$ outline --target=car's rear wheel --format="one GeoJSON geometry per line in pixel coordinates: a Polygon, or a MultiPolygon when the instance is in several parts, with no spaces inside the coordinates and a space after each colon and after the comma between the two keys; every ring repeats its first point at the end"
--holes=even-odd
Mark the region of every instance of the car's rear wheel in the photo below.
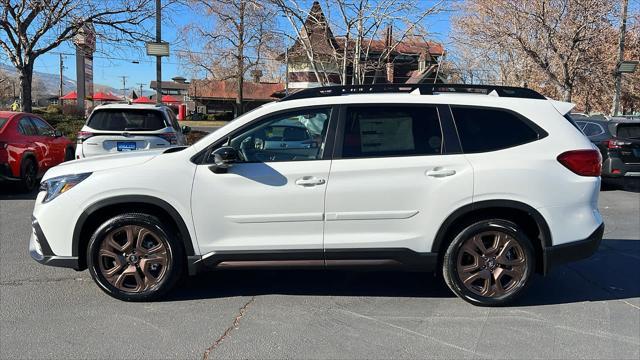
{"type": "Polygon", "coordinates": [[[74,156],[75,156],[73,148],[67,148],[65,151],[65,155],[64,162],[74,160],[74,156]]]}
{"type": "Polygon", "coordinates": [[[468,226],[458,233],[445,252],[443,263],[443,273],[445,281],[451,290],[464,300],[476,305],[491,306],[499,306],[507,304],[517,298],[528,285],[535,265],[534,252],[530,241],[524,232],[513,222],[497,219],[479,221],[468,226]]]}
{"type": "Polygon", "coordinates": [[[111,218],[100,226],[94,233],[88,245],[87,254],[87,262],[91,275],[100,288],[108,294],[118,299],[128,301],[150,301],[160,298],[173,288],[177,281],[182,275],[184,263],[184,251],[171,229],[165,225],[156,217],[148,214],[128,213],[111,218]]]}
{"type": "Polygon", "coordinates": [[[37,166],[35,162],[32,158],[27,158],[22,161],[21,168],[21,177],[20,186],[22,191],[27,192],[32,192],[36,187],[38,185],[37,180],[37,166]]]}

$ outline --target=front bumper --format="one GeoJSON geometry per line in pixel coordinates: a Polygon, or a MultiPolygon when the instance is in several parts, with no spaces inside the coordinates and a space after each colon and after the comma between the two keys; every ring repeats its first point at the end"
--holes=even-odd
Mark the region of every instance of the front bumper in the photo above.
{"type": "Polygon", "coordinates": [[[50,266],[72,268],[76,270],[80,270],[78,257],[57,256],[53,253],[43,232],[36,218],[32,218],[32,232],[29,245],[29,251],[32,258],[39,263],[50,266]]]}
{"type": "Polygon", "coordinates": [[[558,245],[545,248],[543,251],[544,267],[544,275],[548,274],[551,269],[563,264],[587,258],[593,255],[599,247],[604,233],[604,223],[602,223],[589,237],[583,240],[558,245]]]}

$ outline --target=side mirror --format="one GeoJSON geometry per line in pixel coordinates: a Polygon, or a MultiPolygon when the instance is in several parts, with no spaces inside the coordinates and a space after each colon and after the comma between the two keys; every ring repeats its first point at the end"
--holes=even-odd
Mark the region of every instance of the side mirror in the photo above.
{"type": "Polygon", "coordinates": [[[212,156],[213,156],[214,164],[208,167],[213,173],[226,173],[228,169],[233,163],[238,161],[238,154],[237,150],[232,147],[228,146],[223,146],[213,151],[212,156]]]}
{"type": "Polygon", "coordinates": [[[63,135],[62,131],[58,130],[54,130],[53,135],[53,136],[57,138],[58,137],[62,137],[64,134],[63,135]]]}
{"type": "Polygon", "coordinates": [[[184,125],[183,125],[181,129],[183,134],[185,134],[185,135],[191,132],[191,130],[192,130],[190,126],[184,125]]]}

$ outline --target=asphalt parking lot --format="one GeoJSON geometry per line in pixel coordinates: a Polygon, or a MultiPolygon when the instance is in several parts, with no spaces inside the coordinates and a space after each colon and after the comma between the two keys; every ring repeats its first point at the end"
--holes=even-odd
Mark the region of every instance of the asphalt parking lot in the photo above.
{"type": "Polygon", "coordinates": [[[124,303],[108,297],[95,286],[88,273],[42,266],[31,260],[27,252],[33,197],[0,190],[0,358],[252,358],[363,358],[599,358],[640,359],[640,190],[630,191],[611,190],[601,192],[600,205],[607,227],[604,240],[598,252],[590,259],[560,267],[545,279],[537,275],[527,293],[515,306],[504,308],[482,308],[472,306],[454,297],[439,280],[429,274],[301,271],[249,271],[208,273],[189,279],[165,301],[153,303],[124,303]]]}

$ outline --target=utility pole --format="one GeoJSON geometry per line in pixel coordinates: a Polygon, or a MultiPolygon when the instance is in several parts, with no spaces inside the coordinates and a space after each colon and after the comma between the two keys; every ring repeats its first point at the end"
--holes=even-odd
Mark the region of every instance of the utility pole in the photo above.
{"type": "Polygon", "coordinates": [[[64,62],[63,55],[61,52],[59,55],[59,66],[60,70],[59,79],[59,103],[62,107],[63,103],[63,100],[61,99],[64,94],[63,93],[63,78],[64,62]]]}
{"type": "Polygon", "coordinates": [[[620,109],[620,102],[622,82],[622,72],[619,71],[618,67],[624,60],[625,35],[626,31],[626,26],[628,7],[628,0],[622,0],[619,41],[618,60],[616,65],[615,74],[615,89],[613,102],[612,109],[612,116],[618,116],[620,109]]]}
{"type": "MultiPolygon", "coordinates": [[[[157,86],[156,103],[161,105],[162,101],[162,83],[161,85],[162,77],[162,64],[161,66],[162,57],[157,55],[156,60],[156,80],[157,86]]],[[[160,44],[162,40],[161,35],[161,0],[156,0],[156,43],[160,44]]]]}
{"type": "Polygon", "coordinates": [[[139,86],[139,87],[140,93],[139,91],[139,96],[143,96],[143,87],[144,83],[137,83],[135,84],[139,86]]]}
{"type": "Polygon", "coordinates": [[[129,76],[119,76],[122,78],[123,84],[123,89],[122,87],[123,95],[123,99],[126,99],[126,78],[129,76]]]}

